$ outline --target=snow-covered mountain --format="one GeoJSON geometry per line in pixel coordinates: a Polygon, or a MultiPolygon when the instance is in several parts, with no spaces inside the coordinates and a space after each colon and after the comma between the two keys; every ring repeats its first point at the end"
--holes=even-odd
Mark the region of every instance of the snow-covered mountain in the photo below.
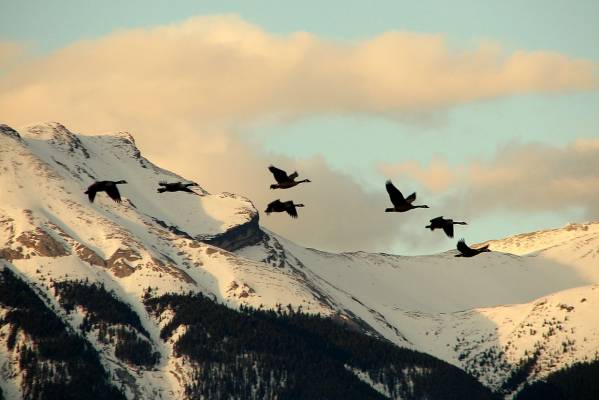
{"type": "MultiPolygon", "coordinates": [[[[593,313],[599,300],[599,223],[575,224],[559,229],[531,233],[488,242],[493,251],[470,259],[454,258],[455,251],[430,256],[408,257],[360,252],[336,254],[303,248],[259,226],[259,215],[250,200],[230,193],[213,194],[196,187],[199,196],[183,193],[156,193],[158,181],[186,181],[181,177],[158,167],[142,156],[131,135],[125,133],[97,136],[75,135],[59,123],[49,123],[16,130],[0,124],[0,263],[21,278],[70,330],[82,333],[96,351],[111,380],[122,387],[128,398],[186,398],[197,384],[199,371],[178,347],[183,336],[192,331],[191,322],[181,323],[178,329],[169,328],[180,319],[174,304],[163,309],[147,301],[172,292],[186,297],[198,292],[235,310],[248,306],[271,310],[284,306],[330,317],[371,336],[383,338],[399,346],[429,354],[464,370],[498,393],[511,396],[525,383],[540,379],[577,361],[596,359],[599,349],[599,324],[593,313]],[[93,325],[103,313],[70,294],[87,293],[84,297],[100,296],[97,291],[70,287],[69,282],[81,280],[101,284],[114,296],[112,308],[131,308],[133,317],[123,310],[121,319],[93,325]],[[100,193],[91,204],[83,192],[94,180],[122,180],[129,182],[119,187],[124,201],[118,205],[100,193]],[[132,335],[147,354],[145,362],[155,353],[160,361],[135,364],[111,338],[132,335]]],[[[26,344],[36,347],[26,333],[14,329],[14,324],[0,322],[0,387],[6,398],[21,398],[28,373],[16,352],[26,344]]],[[[374,388],[384,398],[405,397],[405,387],[392,392],[384,385],[355,365],[346,365],[347,370],[374,388]]],[[[416,367],[397,372],[413,385],[426,368],[416,367]]],[[[3,305],[0,297],[0,321],[6,321],[13,305],[3,305]]],[[[261,383],[253,389],[257,397],[261,383]]]]}
{"type": "Polygon", "coordinates": [[[236,254],[277,265],[285,263],[303,272],[319,291],[327,294],[335,305],[363,321],[380,334],[397,344],[429,353],[464,369],[495,390],[500,390],[514,371],[534,354],[535,362],[530,368],[529,379],[539,379],[576,361],[596,359],[599,351],[599,322],[593,315],[598,299],[599,269],[599,223],[570,224],[562,229],[538,232],[490,242],[493,252],[469,259],[455,258],[456,250],[429,256],[405,257],[386,254],[351,253],[333,254],[302,248],[269,232],[267,240],[238,250],[236,254]],[[518,237],[525,237],[531,248],[530,253],[515,244],[518,237]],[[515,246],[521,255],[509,253],[515,246]]]}

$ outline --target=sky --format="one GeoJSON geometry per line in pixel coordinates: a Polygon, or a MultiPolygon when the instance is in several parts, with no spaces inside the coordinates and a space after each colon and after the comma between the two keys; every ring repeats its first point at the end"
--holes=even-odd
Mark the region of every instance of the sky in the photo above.
{"type": "Polygon", "coordinates": [[[296,222],[280,216],[261,216],[262,224],[301,244],[332,251],[365,250],[409,254],[422,254],[450,249],[455,241],[423,229],[429,219],[441,215],[469,221],[457,234],[472,242],[599,218],[599,23],[598,1],[553,1],[451,2],[431,1],[325,2],[305,1],[298,5],[277,1],[18,1],[0,0],[0,121],[17,127],[48,120],[59,121],[74,131],[91,134],[130,130],[146,157],[199,183],[211,192],[227,191],[247,195],[261,211],[274,198],[291,199],[307,204],[296,222]],[[383,184],[389,178],[405,193],[418,192],[418,202],[432,207],[403,214],[384,214],[388,201],[383,184]],[[271,179],[266,168],[271,163],[310,178],[313,182],[278,194],[266,190],[271,179]]]}

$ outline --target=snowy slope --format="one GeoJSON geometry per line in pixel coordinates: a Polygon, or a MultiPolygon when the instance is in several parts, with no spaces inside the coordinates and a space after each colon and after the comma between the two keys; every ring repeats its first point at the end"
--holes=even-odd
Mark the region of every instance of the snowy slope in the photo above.
{"type": "MultiPolygon", "coordinates": [[[[138,371],[109,358],[104,360],[112,371],[126,368],[136,377],[135,390],[142,390],[142,398],[151,398],[153,393],[169,393],[175,398],[182,396],[180,360],[172,359],[172,349],[160,340],[158,322],[150,320],[141,302],[145,289],[152,287],[155,293],[199,291],[234,307],[244,304],[274,308],[278,304],[301,304],[306,311],[330,313],[330,307],[324,304],[292,273],[239,257],[222,249],[204,243],[197,239],[210,238],[245,224],[257,223],[257,212],[249,200],[230,194],[211,195],[199,188],[202,196],[180,193],[156,194],[159,180],[176,181],[185,179],[157,167],[141,156],[130,135],[122,133],[95,137],[75,135],[58,123],[31,126],[18,132],[6,126],[0,128],[0,229],[0,262],[16,271],[47,294],[57,305],[50,281],[81,279],[103,283],[137,311],[161,354],[163,362],[157,370],[138,371]],[[120,187],[123,203],[116,204],[102,193],[98,194],[94,203],[90,203],[83,192],[95,179],[124,180],[130,182],[120,187]]],[[[75,328],[83,317],[67,316],[75,328]]],[[[6,360],[10,357],[5,353],[0,358],[6,360]]]]}
{"type": "MultiPolygon", "coordinates": [[[[519,365],[531,360],[530,367],[524,378],[536,380],[577,361],[597,359],[599,352],[599,321],[596,317],[596,305],[599,300],[599,285],[590,285],[567,290],[539,298],[529,303],[468,310],[459,312],[434,314],[417,312],[405,313],[400,317],[404,326],[409,325],[415,337],[419,337],[416,347],[463,368],[494,389],[500,389],[519,365]]],[[[516,390],[517,386],[506,392],[516,390]]]]}
{"type": "MultiPolygon", "coordinates": [[[[155,369],[138,370],[111,357],[90,332],[90,339],[104,355],[103,361],[111,371],[126,370],[133,378],[127,384],[132,398],[158,398],[156,392],[171,398],[182,398],[187,371],[182,359],[173,356],[172,343],[160,340],[159,329],[169,322],[167,316],[159,321],[148,316],[141,299],[150,286],[157,293],[199,291],[232,307],[247,305],[276,308],[278,304],[300,306],[305,312],[339,313],[371,333],[384,337],[397,344],[423,351],[461,367],[498,390],[518,366],[534,352],[538,353],[527,377],[534,380],[577,360],[597,357],[599,328],[593,319],[592,306],[598,302],[596,286],[599,282],[599,223],[580,224],[488,242],[493,251],[470,259],[454,258],[455,251],[430,256],[406,257],[386,254],[352,253],[332,254],[302,247],[259,227],[259,214],[249,200],[229,193],[213,194],[196,187],[199,196],[183,193],[155,193],[159,181],[186,181],[181,177],[156,166],[142,156],[130,134],[122,133],[98,136],[75,135],[59,123],[47,123],[18,130],[0,124],[0,250],[0,261],[46,294],[51,304],[59,304],[50,282],[84,278],[103,283],[139,314],[154,346],[163,356],[155,369]],[[119,186],[123,202],[118,205],[100,192],[92,205],[82,192],[95,180],[126,180],[128,184],[119,186]]],[[[81,312],[62,316],[75,328],[84,316],[81,312]]],[[[0,370],[11,358],[0,344],[0,370]]],[[[19,378],[15,377],[1,388],[14,392],[19,378]]]]}
{"type": "Polygon", "coordinates": [[[492,250],[505,252],[518,255],[528,255],[551,262],[561,264],[572,268],[576,274],[591,282],[599,282],[599,223],[583,223],[581,224],[569,224],[562,228],[522,234],[501,240],[495,240],[487,242],[492,250]]]}
{"type": "MultiPolygon", "coordinates": [[[[599,280],[599,223],[587,223],[550,231],[550,238],[545,231],[522,236],[529,239],[530,252],[514,238],[490,242],[493,252],[469,259],[454,257],[455,251],[430,256],[404,257],[386,254],[351,253],[333,254],[302,248],[272,233],[260,244],[244,248],[237,253],[249,258],[292,265],[305,273],[310,281],[315,282],[318,290],[329,294],[337,306],[347,310],[393,342],[429,353],[465,369],[495,389],[499,389],[523,360],[538,347],[541,352],[529,379],[542,377],[577,360],[594,359],[599,348],[599,328],[586,307],[567,311],[570,322],[563,321],[563,308],[551,306],[535,308],[539,301],[557,305],[569,288],[581,298],[592,298],[599,280]],[[538,327],[541,316],[549,321],[558,321],[572,331],[568,335],[548,334],[549,322],[538,327]],[[560,341],[586,344],[570,347],[564,352],[560,341]],[[539,335],[525,335],[520,331],[528,325],[539,335]],[[508,254],[514,247],[522,255],[508,254]],[[271,257],[276,251],[278,259],[271,257]]],[[[569,305],[575,300],[568,298],[562,302],[569,305]]]]}
{"type": "MultiPolygon", "coordinates": [[[[180,193],[156,194],[159,180],[176,181],[185,179],[157,167],[141,156],[130,135],[124,133],[94,137],[75,135],[59,124],[51,123],[27,128],[21,132],[20,139],[6,134],[0,136],[0,184],[5,190],[0,193],[0,242],[6,258],[25,270],[38,264],[36,256],[61,256],[51,273],[56,276],[58,268],[86,271],[79,274],[109,273],[110,280],[117,279],[124,292],[139,295],[147,286],[158,286],[160,291],[199,289],[225,300],[235,298],[230,288],[234,281],[240,285],[247,284],[253,289],[251,296],[242,297],[244,303],[272,305],[290,297],[299,302],[308,299],[310,295],[294,297],[291,288],[298,285],[297,280],[290,275],[238,257],[221,249],[204,244],[199,240],[225,233],[231,228],[257,220],[257,212],[249,200],[230,194],[209,194],[202,189],[197,189],[202,196],[180,193]],[[95,179],[126,180],[128,184],[120,186],[123,203],[116,204],[102,193],[98,194],[94,203],[90,203],[83,192],[95,179]],[[81,269],[76,265],[84,263],[87,268],[81,269]]],[[[237,298],[233,303],[243,301],[237,298]]]]}

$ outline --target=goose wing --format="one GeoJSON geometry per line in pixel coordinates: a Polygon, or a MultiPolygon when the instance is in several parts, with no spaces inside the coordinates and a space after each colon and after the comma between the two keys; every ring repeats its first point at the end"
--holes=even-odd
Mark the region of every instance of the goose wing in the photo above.
{"type": "Polygon", "coordinates": [[[280,199],[276,199],[278,200],[275,200],[268,204],[269,207],[273,207],[280,206],[281,204],[281,203],[280,199]]]}
{"type": "Polygon", "coordinates": [[[160,186],[167,187],[169,184],[165,181],[160,181],[159,184],[160,186]]]}
{"type": "Polygon", "coordinates": [[[454,234],[454,232],[453,223],[444,223],[443,226],[443,230],[448,237],[453,238],[454,234]]]}
{"type": "Polygon", "coordinates": [[[413,193],[406,198],[405,199],[406,202],[411,204],[412,203],[416,200],[416,194],[415,192],[413,193]]]}
{"type": "Polygon", "coordinates": [[[472,249],[466,244],[464,239],[460,239],[462,240],[459,240],[456,247],[459,252],[465,255],[471,255],[472,253],[472,249]]]}
{"type": "Polygon", "coordinates": [[[430,223],[436,223],[443,222],[444,219],[443,216],[439,216],[439,217],[434,218],[430,220],[430,223]]]}
{"type": "Polygon", "coordinates": [[[93,203],[96,194],[100,185],[99,182],[95,182],[91,185],[90,185],[84,193],[88,195],[88,197],[89,201],[93,203]]]}
{"type": "Polygon", "coordinates": [[[386,189],[389,195],[390,199],[394,206],[398,207],[405,204],[406,201],[404,197],[400,191],[396,188],[390,180],[389,179],[386,183],[386,189]]]}
{"type": "Polygon", "coordinates": [[[291,204],[285,204],[285,211],[293,218],[297,218],[298,216],[297,211],[295,206],[291,201],[291,204]]]}
{"type": "Polygon", "coordinates": [[[111,185],[107,187],[106,186],[105,192],[106,190],[107,195],[116,202],[120,204],[121,200],[120,194],[116,185],[111,185]]]}
{"type": "Polygon", "coordinates": [[[89,201],[93,203],[95,198],[96,193],[95,189],[93,189],[89,188],[85,193],[89,194],[88,195],[89,201]]]}
{"type": "Polygon", "coordinates": [[[271,166],[268,167],[269,170],[273,175],[276,181],[279,183],[287,182],[289,179],[286,172],[271,165],[271,166]]]}
{"type": "Polygon", "coordinates": [[[288,176],[289,180],[293,180],[298,177],[298,174],[296,170],[295,172],[294,172],[288,176]]]}
{"type": "Polygon", "coordinates": [[[279,208],[281,203],[279,199],[278,199],[269,203],[265,212],[268,214],[272,212],[275,212],[279,208]]]}

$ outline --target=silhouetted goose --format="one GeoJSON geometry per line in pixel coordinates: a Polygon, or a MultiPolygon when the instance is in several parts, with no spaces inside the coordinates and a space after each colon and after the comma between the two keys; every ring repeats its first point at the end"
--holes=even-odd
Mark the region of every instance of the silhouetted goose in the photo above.
{"type": "Polygon", "coordinates": [[[304,204],[295,204],[291,201],[282,202],[278,199],[268,204],[266,211],[264,212],[268,215],[272,212],[286,212],[293,218],[297,218],[298,216],[297,212],[296,207],[304,207],[304,204]]]}
{"type": "Polygon", "coordinates": [[[116,202],[119,203],[121,202],[121,198],[117,186],[119,184],[124,184],[128,183],[124,180],[117,181],[99,181],[92,184],[88,188],[84,193],[87,194],[90,202],[93,202],[97,192],[106,192],[107,195],[116,202]]]}
{"type": "Polygon", "coordinates": [[[442,229],[448,237],[453,238],[454,234],[453,224],[467,225],[467,222],[462,222],[454,221],[451,219],[445,219],[441,216],[430,220],[430,224],[424,228],[430,228],[432,232],[436,229],[442,229]]]}
{"type": "Polygon", "coordinates": [[[300,181],[294,181],[298,176],[297,172],[292,173],[292,174],[288,176],[286,172],[271,165],[268,168],[273,175],[277,183],[270,186],[270,189],[285,189],[293,187],[301,183],[306,182],[311,182],[308,178],[300,181]]]}
{"type": "Polygon", "coordinates": [[[199,195],[199,194],[188,188],[194,186],[198,186],[198,183],[186,183],[178,182],[170,183],[163,181],[159,182],[159,184],[161,187],[157,189],[158,193],[182,191],[199,195]]]}
{"type": "Polygon", "coordinates": [[[459,240],[456,247],[460,254],[456,254],[455,257],[472,257],[477,255],[483,252],[488,252],[492,251],[488,248],[488,244],[480,248],[476,249],[471,248],[465,243],[464,239],[460,239],[462,240],[459,240]]]}
{"type": "Polygon", "coordinates": [[[393,184],[389,179],[386,183],[386,189],[389,195],[391,201],[394,206],[393,208],[386,208],[385,211],[388,212],[403,212],[408,211],[415,208],[430,208],[426,205],[415,205],[411,204],[416,200],[416,193],[413,193],[406,198],[402,194],[393,184]]]}

